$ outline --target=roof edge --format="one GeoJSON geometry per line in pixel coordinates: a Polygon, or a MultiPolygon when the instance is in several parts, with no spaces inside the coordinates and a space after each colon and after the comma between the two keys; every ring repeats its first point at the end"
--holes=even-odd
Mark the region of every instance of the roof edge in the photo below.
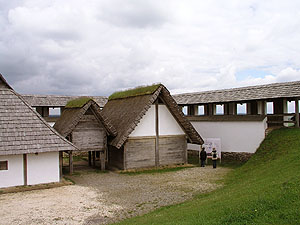
{"type": "Polygon", "coordinates": [[[0,72],[0,79],[9,89],[13,90],[13,89],[8,83],[5,79],[4,77],[0,72]]]}

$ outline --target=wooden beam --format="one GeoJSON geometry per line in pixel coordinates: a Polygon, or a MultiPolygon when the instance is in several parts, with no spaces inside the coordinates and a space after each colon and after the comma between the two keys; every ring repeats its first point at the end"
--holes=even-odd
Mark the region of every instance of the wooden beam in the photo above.
{"type": "Polygon", "coordinates": [[[298,127],[299,127],[299,99],[296,99],[295,102],[295,120],[296,122],[295,126],[298,127]]]}
{"type": "Polygon", "coordinates": [[[92,165],[95,166],[96,162],[96,152],[94,151],[92,151],[92,165]]]}
{"type": "Polygon", "coordinates": [[[72,175],[73,173],[73,156],[72,151],[69,151],[69,174],[72,175]]]}
{"type": "Polygon", "coordinates": [[[91,151],[88,151],[88,165],[91,166],[92,164],[91,158],[92,156],[91,151]]]}
{"type": "Polygon", "coordinates": [[[23,154],[23,173],[24,181],[24,185],[27,185],[28,184],[27,179],[28,179],[27,172],[27,154],[23,154]]]}
{"type": "Polygon", "coordinates": [[[156,132],[155,147],[155,166],[158,167],[159,165],[159,116],[158,107],[158,103],[156,100],[155,105],[155,128],[156,132]]]}
{"type": "Polygon", "coordinates": [[[105,151],[103,150],[104,151],[100,151],[100,165],[101,163],[100,167],[101,165],[101,171],[104,171],[105,169],[105,151]]]}
{"type": "Polygon", "coordinates": [[[62,181],[63,171],[62,172],[63,166],[63,152],[60,151],[59,154],[59,162],[60,176],[60,181],[62,181]]]}

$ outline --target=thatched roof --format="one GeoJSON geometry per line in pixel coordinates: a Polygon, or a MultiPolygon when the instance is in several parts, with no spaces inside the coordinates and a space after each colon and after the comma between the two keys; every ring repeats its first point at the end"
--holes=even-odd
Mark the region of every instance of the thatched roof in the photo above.
{"type": "Polygon", "coordinates": [[[75,150],[78,148],[68,141],[53,129],[35,110],[30,107],[26,101],[9,86],[2,76],[0,76],[1,83],[6,85],[0,85],[0,155],[10,155],[34,153],[51,152],[75,150]]]}
{"type": "Polygon", "coordinates": [[[91,108],[92,111],[100,123],[105,127],[107,134],[112,136],[116,136],[117,133],[115,128],[113,126],[109,120],[102,112],[98,104],[93,100],[89,98],[77,98],[79,99],[72,100],[68,102],[61,116],[57,121],[54,126],[54,127],[61,135],[65,137],[71,133],[79,122],[88,109],[91,108]]]}
{"type": "Polygon", "coordinates": [[[130,134],[135,128],[151,106],[159,97],[166,105],[171,113],[177,121],[186,134],[188,138],[191,143],[202,144],[203,140],[197,132],[192,125],[185,117],[182,112],[180,108],[176,103],[165,86],[160,84],[155,86],[155,88],[146,88],[147,92],[143,94],[139,91],[139,95],[135,96],[127,95],[120,95],[119,94],[120,98],[110,98],[110,99],[102,110],[104,114],[109,118],[113,125],[116,129],[118,134],[115,138],[111,140],[110,144],[118,148],[122,146],[127,139],[130,134]],[[152,90],[150,92],[147,90],[152,90]]]}
{"type": "Polygon", "coordinates": [[[176,101],[178,105],[200,104],[211,103],[234,102],[248,101],[253,100],[264,100],[278,98],[291,98],[300,97],[300,81],[295,81],[297,82],[292,82],[278,83],[263,85],[253,86],[238,88],[227,89],[211,91],[199,92],[192,93],[178,94],[173,96],[176,101]]]}
{"type": "Polygon", "coordinates": [[[23,98],[28,102],[30,106],[35,107],[43,106],[46,107],[63,107],[71,100],[76,99],[80,97],[83,97],[92,98],[101,108],[102,106],[103,108],[107,101],[107,97],[101,96],[73,96],[55,95],[22,95],[23,98]]]}

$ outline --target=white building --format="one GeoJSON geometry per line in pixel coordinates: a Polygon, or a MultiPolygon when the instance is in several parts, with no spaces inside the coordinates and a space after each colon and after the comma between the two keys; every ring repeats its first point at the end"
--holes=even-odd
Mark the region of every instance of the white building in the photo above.
{"type": "Polygon", "coordinates": [[[54,182],[59,182],[61,177],[60,163],[62,159],[60,152],[65,151],[72,151],[77,149],[74,145],[61,136],[52,128],[45,121],[40,115],[25,102],[21,96],[14,91],[0,74],[0,188],[24,185],[31,185],[54,182]]]}
{"type": "MultiPolygon", "coordinates": [[[[268,128],[287,126],[292,126],[299,127],[299,110],[300,88],[300,81],[293,82],[277,83],[272,84],[238,88],[193,93],[179,94],[174,96],[175,100],[183,109],[187,117],[204,139],[211,138],[221,140],[221,146],[222,154],[226,155],[242,155],[249,156],[256,151],[262,141],[265,137],[265,133],[268,132],[268,128]]],[[[189,145],[189,149],[195,149],[195,146],[189,145]]]]}

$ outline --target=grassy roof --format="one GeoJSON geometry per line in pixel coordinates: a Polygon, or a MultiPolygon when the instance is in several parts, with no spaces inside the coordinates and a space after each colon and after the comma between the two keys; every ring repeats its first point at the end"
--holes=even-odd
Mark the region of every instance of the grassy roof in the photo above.
{"type": "Polygon", "coordinates": [[[120,99],[131,97],[134,97],[144,95],[153,94],[161,84],[153,84],[155,85],[147,86],[141,86],[136,88],[123,91],[116,92],[109,96],[109,100],[120,99]]]}
{"type": "Polygon", "coordinates": [[[65,108],[80,108],[84,106],[88,101],[92,100],[92,98],[88,97],[80,97],[69,101],[66,105],[65,108]]]}

